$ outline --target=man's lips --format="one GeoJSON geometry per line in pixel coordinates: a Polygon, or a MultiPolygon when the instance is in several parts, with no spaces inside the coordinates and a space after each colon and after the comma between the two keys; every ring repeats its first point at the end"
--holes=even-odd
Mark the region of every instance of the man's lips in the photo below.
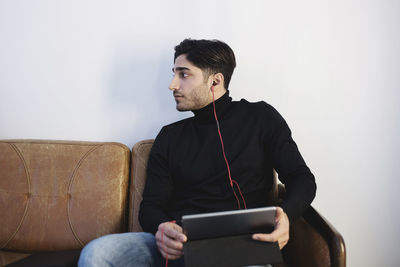
{"type": "Polygon", "coordinates": [[[177,99],[178,98],[182,98],[184,96],[180,95],[174,94],[174,98],[177,99]]]}

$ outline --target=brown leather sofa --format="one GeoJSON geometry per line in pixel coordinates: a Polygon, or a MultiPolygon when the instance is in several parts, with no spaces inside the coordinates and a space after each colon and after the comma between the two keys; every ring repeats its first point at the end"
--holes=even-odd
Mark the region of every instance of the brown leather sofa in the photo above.
{"type": "MultiPolygon", "coordinates": [[[[0,140],[0,266],[76,266],[81,248],[91,240],[105,234],[141,230],[138,220],[139,205],[145,182],[147,162],[153,140],[141,141],[132,148],[132,152],[123,144],[108,142],[103,143],[95,142],[20,140],[0,140]]],[[[291,238],[283,253],[286,263],[279,266],[345,266],[345,248],[343,238],[329,223],[311,207],[302,217],[292,224],[290,232],[291,238]]],[[[269,193],[272,204],[277,204],[284,191],[284,186],[275,184],[274,190],[269,193]]]]}

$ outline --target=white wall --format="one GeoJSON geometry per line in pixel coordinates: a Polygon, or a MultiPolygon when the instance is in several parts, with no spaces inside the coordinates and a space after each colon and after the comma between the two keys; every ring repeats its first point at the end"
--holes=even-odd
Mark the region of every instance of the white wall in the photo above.
{"type": "Polygon", "coordinates": [[[0,0],[0,138],[27,138],[105,141],[118,141],[131,146],[141,139],[154,138],[161,126],[192,114],[178,113],[167,87],[170,80],[174,46],[186,37],[199,38],[218,38],[230,44],[236,53],[238,66],[231,82],[231,93],[235,99],[264,100],[275,106],[288,121],[303,155],[317,177],[318,193],[313,205],[327,217],[345,237],[348,255],[348,266],[398,266],[400,241],[400,210],[397,205],[399,184],[400,86],[400,1],[369,0],[325,1],[312,0],[298,1],[170,1],[110,1],[0,0]]]}

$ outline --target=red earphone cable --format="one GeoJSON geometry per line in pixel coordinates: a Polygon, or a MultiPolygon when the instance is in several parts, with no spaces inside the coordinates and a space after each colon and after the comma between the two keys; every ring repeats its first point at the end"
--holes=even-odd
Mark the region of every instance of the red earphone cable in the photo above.
{"type": "Polygon", "coordinates": [[[237,201],[238,205],[238,209],[241,209],[239,198],[238,198],[233,186],[233,184],[234,182],[238,189],[244,205],[244,208],[247,209],[246,203],[244,198],[241,192],[239,184],[234,180],[231,178],[231,174],[229,164],[227,159],[225,153],[224,145],[221,132],[220,131],[220,127],[218,118],[216,113],[215,102],[214,92],[214,88],[212,88],[213,103],[214,115],[216,121],[217,127],[218,132],[222,148],[223,156],[224,157],[228,172],[229,182],[230,180],[230,185],[233,191],[233,193],[237,201]]]}

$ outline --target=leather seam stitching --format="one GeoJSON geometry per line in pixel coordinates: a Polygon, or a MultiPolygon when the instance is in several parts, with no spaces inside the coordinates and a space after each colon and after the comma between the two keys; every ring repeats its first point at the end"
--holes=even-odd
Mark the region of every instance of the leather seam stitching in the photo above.
{"type": "Polygon", "coordinates": [[[24,213],[17,228],[13,234],[10,237],[0,248],[1,249],[5,248],[12,240],[18,232],[20,229],[26,217],[27,211],[28,213],[31,191],[30,174],[26,164],[26,162],[22,154],[18,148],[13,144],[9,143],[6,144],[9,144],[12,149],[16,152],[20,159],[23,163],[27,180],[28,186],[28,197],[24,213]]]}
{"type": "Polygon", "coordinates": [[[84,246],[84,244],[80,239],[77,234],[73,226],[71,219],[70,210],[71,190],[73,182],[75,178],[77,172],[83,162],[88,156],[90,154],[95,150],[104,145],[99,145],[95,146],[85,153],[79,161],[71,175],[69,183],[68,190],[67,213],[68,222],[71,230],[75,238],[82,247],[84,246]]]}

